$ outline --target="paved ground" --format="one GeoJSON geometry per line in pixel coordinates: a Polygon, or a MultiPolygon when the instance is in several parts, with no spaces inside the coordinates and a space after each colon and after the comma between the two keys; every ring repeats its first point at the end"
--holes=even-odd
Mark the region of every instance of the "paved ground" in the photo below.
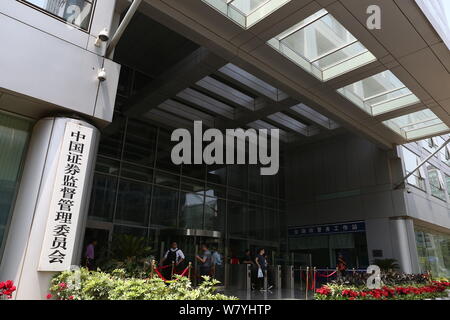
{"type": "MultiPolygon", "coordinates": [[[[305,300],[305,292],[301,292],[298,290],[286,290],[288,289],[265,291],[254,290],[252,291],[227,289],[223,291],[224,294],[235,296],[242,300],[305,300]]],[[[312,299],[312,291],[307,298],[312,299]]]]}

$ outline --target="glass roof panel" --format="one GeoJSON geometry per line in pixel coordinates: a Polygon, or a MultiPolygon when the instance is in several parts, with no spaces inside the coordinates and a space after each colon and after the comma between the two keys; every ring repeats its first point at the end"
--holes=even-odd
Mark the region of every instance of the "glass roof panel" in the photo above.
{"type": "Polygon", "coordinates": [[[423,138],[433,135],[441,134],[449,131],[448,126],[443,123],[430,109],[425,109],[420,111],[408,114],[392,119],[382,122],[385,125],[403,137],[408,140],[423,138]]]}
{"type": "Polygon", "coordinates": [[[388,70],[375,75],[349,85],[338,90],[339,93],[359,107],[371,115],[374,116],[398,109],[410,106],[421,102],[391,71],[388,70]]]}
{"type": "Polygon", "coordinates": [[[325,81],[360,67],[376,60],[376,57],[372,54],[338,21],[324,9],[323,9],[290,28],[268,42],[273,48],[321,80],[325,81]]]}
{"type": "Polygon", "coordinates": [[[270,1],[271,0],[228,0],[228,4],[241,12],[245,15],[248,16],[258,9],[261,6],[270,1]]]}
{"type": "Polygon", "coordinates": [[[201,0],[211,6],[245,29],[249,28],[274,12],[292,0],[201,0]]]}

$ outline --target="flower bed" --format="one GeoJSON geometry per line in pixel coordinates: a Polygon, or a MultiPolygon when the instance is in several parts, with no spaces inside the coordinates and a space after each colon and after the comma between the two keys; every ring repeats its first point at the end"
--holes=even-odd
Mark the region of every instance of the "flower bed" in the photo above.
{"type": "Polygon", "coordinates": [[[447,297],[448,295],[447,289],[450,289],[450,282],[442,281],[433,281],[430,283],[425,285],[393,286],[385,286],[380,289],[369,289],[360,287],[340,285],[333,284],[329,285],[325,285],[315,291],[315,299],[320,300],[412,300],[433,299],[441,297],[447,297]]]}
{"type": "Polygon", "coordinates": [[[16,291],[16,287],[14,285],[13,281],[9,280],[5,282],[0,282],[0,299],[10,299],[12,298],[12,294],[16,291]]]}

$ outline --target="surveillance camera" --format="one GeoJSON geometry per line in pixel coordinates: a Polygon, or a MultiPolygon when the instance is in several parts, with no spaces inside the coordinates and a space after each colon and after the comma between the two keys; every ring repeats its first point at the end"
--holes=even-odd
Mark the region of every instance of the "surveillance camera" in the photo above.
{"type": "Polygon", "coordinates": [[[99,47],[101,46],[101,42],[107,42],[109,39],[109,33],[107,29],[105,27],[99,34],[96,40],[95,45],[95,46],[99,47]]]}
{"type": "Polygon", "coordinates": [[[106,81],[107,77],[107,76],[106,72],[104,68],[102,68],[98,73],[97,77],[100,82],[102,82],[106,81]]]}

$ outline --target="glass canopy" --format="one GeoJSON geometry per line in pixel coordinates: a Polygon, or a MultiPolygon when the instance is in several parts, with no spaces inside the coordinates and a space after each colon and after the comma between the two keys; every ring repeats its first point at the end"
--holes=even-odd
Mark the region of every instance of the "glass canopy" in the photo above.
{"type": "Polygon", "coordinates": [[[268,44],[283,55],[322,81],[326,81],[367,64],[376,60],[376,57],[367,49],[343,26],[326,10],[322,9],[269,41],[268,44]]]}
{"type": "Polygon", "coordinates": [[[211,6],[245,29],[249,28],[261,20],[268,16],[291,0],[201,0],[211,6]]]}
{"type": "Polygon", "coordinates": [[[368,113],[373,116],[379,115],[384,113],[416,104],[421,101],[389,70],[388,70],[354,83],[337,90],[343,96],[368,113]]]}
{"type": "Polygon", "coordinates": [[[425,109],[420,111],[405,115],[385,121],[382,123],[403,137],[407,140],[414,140],[444,133],[449,131],[448,126],[443,123],[430,109],[425,109]]]}

